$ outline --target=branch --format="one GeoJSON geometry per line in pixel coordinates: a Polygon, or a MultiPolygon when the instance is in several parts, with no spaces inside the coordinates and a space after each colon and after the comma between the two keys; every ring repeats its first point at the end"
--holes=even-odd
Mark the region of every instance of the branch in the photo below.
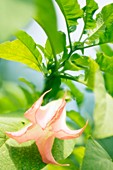
{"type": "Polygon", "coordinates": [[[79,76],[75,77],[74,76],[67,74],[69,75],[60,75],[60,78],[72,80],[83,84],[86,85],[86,82],[82,81],[79,80],[78,77],[79,76]]]}
{"type": "Polygon", "coordinates": [[[76,50],[86,49],[87,48],[93,47],[104,44],[106,43],[99,43],[97,44],[91,45],[83,47],[78,47],[76,50]]]}
{"type": "Polygon", "coordinates": [[[69,28],[67,21],[67,19],[65,18],[67,29],[68,36],[70,48],[70,53],[72,50],[72,46],[71,39],[70,35],[69,28]]]}
{"type": "Polygon", "coordinates": [[[82,31],[82,32],[80,36],[79,41],[80,42],[84,32],[85,28],[85,23],[82,31]]]}

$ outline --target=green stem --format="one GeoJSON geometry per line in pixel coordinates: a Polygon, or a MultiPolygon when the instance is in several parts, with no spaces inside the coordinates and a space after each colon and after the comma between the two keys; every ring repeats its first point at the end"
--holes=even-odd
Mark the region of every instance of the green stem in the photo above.
{"type": "Polygon", "coordinates": [[[79,80],[78,77],[74,77],[70,75],[60,75],[60,78],[72,80],[83,84],[86,85],[86,83],[82,81],[79,80]]]}
{"type": "Polygon", "coordinates": [[[74,51],[70,51],[70,53],[69,53],[67,58],[59,65],[59,69],[64,66],[64,64],[70,57],[73,52],[74,51]]]}
{"type": "Polygon", "coordinates": [[[54,58],[55,62],[55,71],[57,71],[58,65],[56,54],[54,48],[50,39],[49,39],[51,46],[54,58]]]}
{"type": "Polygon", "coordinates": [[[69,28],[66,18],[65,18],[67,29],[68,37],[69,43],[70,51],[67,58],[66,58],[64,62],[63,60],[63,62],[60,66],[59,68],[61,68],[64,64],[70,57],[73,52],[73,49],[70,35],[69,28]]]}
{"type": "MultiPolygon", "coordinates": [[[[97,46],[102,44],[100,43],[96,44],[83,47],[78,47],[77,50],[84,49],[97,46]]],[[[103,42],[103,44],[104,44],[104,43],[103,42]]]]}
{"type": "Polygon", "coordinates": [[[56,54],[54,50],[55,49],[52,49],[54,58],[55,60],[55,70],[57,71],[58,66],[56,54]]]}
{"type": "Polygon", "coordinates": [[[66,22],[67,30],[69,42],[70,48],[70,53],[72,50],[72,46],[71,39],[70,35],[69,28],[66,18],[65,17],[66,22]]]}
{"type": "Polygon", "coordinates": [[[42,73],[44,74],[43,69],[38,60],[39,59],[36,59],[39,64],[38,65],[39,68],[42,73]]]}
{"type": "Polygon", "coordinates": [[[82,31],[82,32],[80,36],[79,41],[80,42],[84,32],[85,26],[85,24],[82,31]]]}

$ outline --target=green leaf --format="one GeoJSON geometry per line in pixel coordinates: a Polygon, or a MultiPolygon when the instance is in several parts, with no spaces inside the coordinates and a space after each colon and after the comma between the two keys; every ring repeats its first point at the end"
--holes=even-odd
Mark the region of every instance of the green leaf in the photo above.
{"type": "Polygon", "coordinates": [[[113,97],[113,75],[108,73],[105,73],[104,76],[105,82],[105,86],[108,93],[113,97]]]}
{"type": "Polygon", "coordinates": [[[81,56],[75,53],[75,55],[74,53],[71,57],[71,62],[76,65],[76,66],[82,68],[80,69],[85,70],[85,77],[86,85],[91,89],[93,89],[94,85],[95,75],[96,71],[100,68],[99,67],[95,61],[96,60],[94,60],[89,57],[85,56],[81,56]]]}
{"type": "Polygon", "coordinates": [[[19,40],[15,40],[11,42],[7,42],[0,44],[0,58],[2,58],[8,60],[17,61],[15,62],[20,62],[27,65],[33,69],[38,70],[36,71],[40,71],[38,66],[39,64],[34,56],[28,48],[19,40]]]}
{"type": "Polygon", "coordinates": [[[67,70],[78,71],[83,69],[79,67],[75,64],[70,60],[70,59],[66,61],[64,66],[64,70],[67,70]]]}
{"type": "Polygon", "coordinates": [[[102,147],[100,144],[95,141],[91,139],[89,139],[86,146],[85,157],[84,155],[83,163],[81,169],[82,170],[113,170],[113,164],[112,160],[108,154],[102,147]]]}
{"type": "Polygon", "coordinates": [[[19,86],[23,92],[27,100],[28,106],[31,106],[40,96],[40,92],[38,92],[35,85],[31,82],[24,78],[20,78],[18,79],[22,82],[19,86]]]}
{"type": "Polygon", "coordinates": [[[85,151],[85,147],[81,146],[79,147],[75,147],[74,151],[73,152],[74,155],[79,164],[81,164],[82,163],[85,151]]]}
{"type": "Polygon", "coordinates": [[[98,8],[98,7],[97,3],[93,0],[86,0],[86,6],[84,8],[84,23],[85,21],[84,25],[85,23],[84,28],[84,29],[88,30],[86,29],[91,29],[96,27],[96,22],[93,18],[93,16],[95,12],[98,8]]]}
{"type": "Polygon", "coordinates": [[[35,7],[33,2],[34,0],[29,1],[27,0],[9,0],[3,0],[5,1],[0,1],[0,42],[1,42],[8,39],[13,33],[22,27],[25,26],[34,14],[35,12],[35,7]]]}
{"type": "Polygon", "coordinates": [[[45,1],[46,0],[38,0],[37,2],[36,0],[37,12],[35,19],[40,25],[43,28],[47,35],[49,39],[52,49],[54,55],[63,51],[64,48],[62,42],[62,38],[63,38],[61,34],[57,31],[57,22],[56,15],[52,0],[50,0],[46,1],[46,4],[45,1]],[[46,15],[45,13],[46,11],[46,15]]]}
{"type": "Polygon", "coordinates": [[[89,59],[89,68],[87,72],[86,73],[87,86],[91,89],[95,88],[94,87],[95,79],[95,75],[99,68],[98,64],[95,62],[96,61],[90,58],[89,59]]]}
{"type": "Polygon", "coordinates": [[[5,134],[6,131],[16,131],[20,129],[27,123],[25,119],[23,117],[19,116],[15,113],[10,116],[10,114],[4,117],[0,117],[0,131],[1,133],[2,131],[2,137],[0,133],[0,144],[2,140],[2,144],[0,147],[0,165],[2,170],[6,170],[7,168],[10,170],[16,170],[25,169],[29,170],[32,169],[36,169],[38,170],[44,167],[45,165],[42,161],[40,155],[36,146],[33,141],[27,142],[22,144],[18,144],[15,140],[11,139],[8,139],[6,135],[5,134]]]}
{"type": "Polygon", "coordinates": [[[53,144],[52,152],[54,156],[55,159],[58,160],[62,160],[67,158],[72,152],[74,148],[75,144],[75,139],[67,140],[63,140],[55,139],[54,146],[53,144]]]}
{"type": "MultiPolygon", "coordinates": [[[[81,129],[86,123],[86,120],[80,115],[81,114],[73,110],[72,110],[67,112],[67,116],[72,119],[76,124],[77,122],[77,126],[78,124],[81,129]]],[[[91,128],[89,124],[88,124],[85,130],[84,131],[85,134],[89,134],[91,132],[91,128]]]]}
{"type": "MultiPolygon", "coordinates": [[[[51,60],[52,62],[54,57],[53,53],[49,39],[47,39],[46,42],[44,52],[43,51],[45,58],[46,56],[46,60],[47,58],[50,62],[51,64],[51,60]]],[[[64,32],[59,31],[59,35],[63,36],[62,37],[62,43],[64,51],[64,53],[68,54],[65,52],[67,52],[66,43],[66,36],[64,32]]],[[[60,52],[62,52],[61,50],[60,52]]]]}
{"type": "Polygon", "coordinates": [[[77,19],[81,18],[82,16],[83,18],[83,11],[84,10],[80,9],[80,5],[79,5],[77,0],[56,0],[56,1],[60,8],[64,16],[69,28],[69,31],[72,32],[75,30],[78,23],[77,24],[77,19]]]}
{"type": "Polygon", "coordinates": [[[113,136],[111,137],[106,138],[102,139],[99,139],[97,140],[102,147],[106,150],[112,159],[113,159],[113,136]]]}
{"type": "Polygon", "coordinates": [[[21,108],[21,109],[25,109],[27,106],[27,100],[23,92],[20,87],[16,84],[11,82],[2,82],[2,84],[0,88],[0,114],[2,114],[8,112],[17,110],[21,108]]]}
{"type": "Polygon", "coordinates": [[[83,94],[76,86],[71,80],[64,80],[64,82],[70,89],[70,91],[74,99],[74,101],[75,99],[78,105],[79,105],[83,102],[84,96],[83,94]]]}
{"type": "Polygon", "coordinates": [[[99,65],[101,70],[106,72],[107,73],[112,74],[113,72],[113,56],[111,57],[110,57],[103,53],[98,53],[97,56],[96,61],[99,65]]]}
{"type": "Polygon", "coordinates": [[[107,55],[108,56],[112,57],[113,55],[113,51],[112,46],[111,48],[109,44],[103,44],[101,45],[100,46],[100,51],[101,51],[107,55]]]}
{"type": "Polygon", "coordinates": [[[22,31],[19,31],[16,35],[16,36],[29,50],[34,56],[37,62],[37,65],[41,71],[41,64],[40,64],[42,61],[42,57],[40,53],[36,47],[36,43],[34,41],[31,36],[29,36],[26,32],[22,31]]]}
{"type": "Polygon", "coordinates": [[[104,7],[103,7],[102,11],[97,15],[96,20],[96,28],[88,32],[88,37],[86,43],[91,44],[101,44],[113,42],[113,36],[112,32],[113,22],[113,3],[108,5],[104,7]]]}
{"type": "Polygon", "coordinates": [[[27,85],[28,88],[29,86],[30,91],[34,92],[35,94],[36,90],[36,87],[33,83],[22,77],[18,79],[20,80],[20,81],[27,85]]]}
{"type": "Polygon", "coordinates": [[[108,44],[104,44],[100,46],[100,50],[98,51],[96,52],[98,52],[97,55],[96,61],[99,65],[101,70],[105,72],[104,73],[103,76],[104,74],[105,86],[107,91],[113,98],[113,74],[112,76],[113,70],[113,66],[112,61],[113,63],[112,59],[113,61],[113,53],[112,46],[111,48],[108,44]],[[102,53],[99,52],[102,51],[102,53]]]}
{"type": "Polygon", "coordinates": [[[95,79],[95,86],[94,90],[95,98],[95,102],[94,119],[94,135],[95,137],[101,139],[99,138],[104,138],[108,137],[113,136],[113,125],[112,121],[113,117],[113,99],[106,91],[104,84],[104,80],[102,75],[100,71],[99,70],[96,74],[95,79]]]}
{"type": "Polygon", "coordinates": [[[70,57],[71,64],[72,62],[73,66],[74,64],[77,69],[78,67],[78,70],[87,70],[89,67],[89,59],[90,61],[89,57],[85,56],[80,56],[79,54],[75,53],[70,57]]]}
{"type": "MultiPolygon", "coordinates": [[[[18,144],[15,140],[11,139],[8,139],[5,133],[7,131],[16,131],[20,129],[28,123],[24,117],[23,118],[22,113],[14,113],[12,114],[8,114],[4,116],[0,117],[0,160],[1,169],[4,170],[7,168],[10,170],[16,170],[25,169],[29,170],[29,168],[31,169],[35,169],[39,170],[43,168],[45,165],[42,161],[37,147],[33,141],[26,142],[22,144],[18,144]]],[[[68,156],[70,155],[73,150],[75,144],[75,140],[60,140],[56,139],[52,150],[54,156],[56,160],[64,159],[68,156]]]]}
{"type": "Polygon", "coordinates": [[[45,57],[49,59],[49,60],[53,59],[53,54],[52,50],[49,39],[48,38],[45,45],[44,54],[45,52],[45,57]]]}

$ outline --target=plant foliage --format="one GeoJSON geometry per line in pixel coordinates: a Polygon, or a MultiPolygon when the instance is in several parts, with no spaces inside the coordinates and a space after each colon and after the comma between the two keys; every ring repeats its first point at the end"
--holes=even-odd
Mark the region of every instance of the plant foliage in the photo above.
{"type": "MultiPolygon", "coordinates": [[[[52,165],[48,165],[43,162],[34,141],[27,142],[19,145],[15,140],[9,139],[5,132],[8,131],[15,131],[19,130],[29,122],[23,117],[24,112],[39,98],[41,94],[47,90],[52,89],[51,92],[46,95],[44,99],[43,105],[55,99],[61,98],[65,95],[65,99],[67,103],[67,123],[70,128],[75,129],[83,127],[87,119],[89,119],[89,123],[82,136],[76,140],[68,140],[64,141],[56,139],[53,146],[52,151],[55,159],[62,163],[70,163],[70,167],[63,167],[57,166],[58,170],[72,169],[77,170],[113,170],[113,146],[113,94],[113,39],[113,3],[105,5],[98,13],[99,6],[97,1],[91,0],[87,0],[85,5],[82,9],[78,0],[45,0],[34,0],[30,1],[26,0],[5,0],[0,2],[0,19],[1,23],[0,30],[0,60],[10,60],[15,62],[19,62],[30,68],[34,78],[34,73],[38,74],[39,71],[44,78],[42,90],[37,89],[36,85],[23,77],[19,79],[19,82],[11,82],[0,79],[0,169],[3,170],[9,169],[10,170],[37,170],[41,169],[46,170],[56,169],[56,166],[52,165]],[[31,36],[25,31],[21,30],[17,31],[17,29],[23,28],[32,18],[43,29],[47,36],[47,39],[44,46],[37,44],[31,36]],[[58,31],[58,18],[55,6],[57,6],[64,17],[67,32],[58,31]],[[80,23],[81,19],[83,23],[81,34],[79,38],[74,37],[74,42],[71,37],[76,35],[76,31],[80,23]],[[88,56],[85,50],[98,45],[98,50],[95,50],[96,58],[94,55],[88,56]]],[[[5,68],[1,74],[6,72],[5,68]]]]}

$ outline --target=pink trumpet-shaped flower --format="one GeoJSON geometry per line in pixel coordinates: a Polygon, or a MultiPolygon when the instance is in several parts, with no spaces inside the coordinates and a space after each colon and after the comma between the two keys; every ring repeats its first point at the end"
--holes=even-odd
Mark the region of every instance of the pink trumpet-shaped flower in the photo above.
{"type": "MultiPolygon", "coordinates": [[[[87,126],[87,122],[86,125],[84,127],[78,130],[71,130],[67,127],[66,122],[66,114],[65,107],[66,103],[64,99],[65,98],[53,101],[44,106],[41,106],[43,99],[44,95],[50,91],[47,91],[39,98],[29,110],[25,112],[25,116],[31,123],[20,130],[16,132],[6,132],[6,134],[10,137],[14,139],[19,143],[22,143],[31,140],[35,140],[36,142],[36,144],[41,155],[43,162],[48,163],[59,165],[62,165],[55,161],[55,160],[51,152],[55,137],[61,139],[70,139],[79,137],[87,126]]],[[[66,163],[65,167],[67,165],[66,163]]]]}

